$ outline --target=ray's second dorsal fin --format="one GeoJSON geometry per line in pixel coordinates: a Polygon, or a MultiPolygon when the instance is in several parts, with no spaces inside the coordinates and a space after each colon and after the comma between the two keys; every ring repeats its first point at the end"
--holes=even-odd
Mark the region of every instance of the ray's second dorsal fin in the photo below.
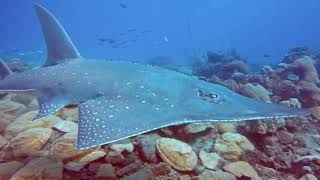
{"type": "Polygon", "coordinates": [[[12,72],[5,62],[4,61],[0,59],[0,79],[3,79],[9,75],[13,73],[12,72]]]}
{"type": "Polygon", "coordinates": [[[40,5],[36,4],[35,3],[34,7],[40,22],[45,40],[48,54],[47,61],[44,66],[46,66],[55,65],[65,61],[66,60],[70,60],[75,59],[80,57],[80,55],[78,51],[74,45],[66,32],[62,26],[56,18],[46,9],[40,5]]]}

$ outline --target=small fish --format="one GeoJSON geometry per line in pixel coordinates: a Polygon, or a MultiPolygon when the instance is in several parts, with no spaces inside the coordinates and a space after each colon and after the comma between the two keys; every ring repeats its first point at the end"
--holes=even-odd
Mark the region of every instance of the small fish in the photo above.
{"type": "Polygon", "coordinates": [[[99,38],[97,39],[101,42],[106,42],[108,40],[104,38],[99,38]]]}
{"type": "Polygon", "coordinates": [[[120,7],[125,9],[126,7],[127,9],[127,5],[123,2],[122,2],[118,5],[120,5],[120,7]]]}
{"type": "Polygon", "coordinates": [[[116,42],[116,41],[112,39],[111,39],[107,41],[109,42],[107,43],[112,44],[116,42]]]}
{"type": "Polygon", "coordinates": [[[287,79],[291,81],[298,82],[300,77],[298,76],[300,75],[293,74],[289,74],[287,77],[287,79]]]}
{"type": "Polygon", "coordinates": [[[169,42],[168,38],[166,37],[168,36],[164,36],[163,38],[164,42],[169,42]]]}
{"type": "Polygon", "coordinates": [[[131,32],[135,32],[137,30],[134,28],[128,28],[128,30],[126,31],[131,32]]]}
{"type": "Polygon", "coordinates": [[[152,30],[145,30],[141,32],[143,34],[152,32],[152,30]]]}
{"type": "Polygon", "coordinates": [[[267,54],[264,54],[263,57],[266,58],[270,58],[271,56],[267,54]]]}

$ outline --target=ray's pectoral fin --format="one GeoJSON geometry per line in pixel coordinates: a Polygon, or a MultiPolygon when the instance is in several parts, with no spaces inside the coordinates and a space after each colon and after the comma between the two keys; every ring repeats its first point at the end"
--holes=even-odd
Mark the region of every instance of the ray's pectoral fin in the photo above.
{"type": "Polygon", "coordinates": [[[53,96],[43,96],[38,98],[39,108],[40,106],[38,114],[32,119],[34,120],[38,120],[42,118],[53,114],[63,107],[69,103],[65,100],[65,99],[53,96]]]}
{"type": "MultiPolygon", "coordinates": [[[[178,117],[175,118],[176,113],[172,113],[172,109],[167,109],[163,107],[158,107],[155,105],[141,99],[131,99],[127,100],[115,99],[111,100],[104,97],[100,97],[93,99],[91,99],[79,105],[79,123],[78,136],[76,146],[77,149],[82,149],[96,146],[113,142],[140,134],[163,127],[174,124],[178,117]]],[[[170,105],[168,108],[172,108],[170,105]]]]}

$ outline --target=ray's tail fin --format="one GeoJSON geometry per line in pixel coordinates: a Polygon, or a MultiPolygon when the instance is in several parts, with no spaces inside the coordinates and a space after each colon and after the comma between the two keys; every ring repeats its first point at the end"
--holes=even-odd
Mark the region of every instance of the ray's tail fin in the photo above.
{"type": "Polygon", "coordinates": [[[39,4],[35,4],[34,6],[35,10],[40,22],[45,40],[48,54],[47,61],[44,66],[48,66],[58,64],[66,60],[75,59],[80,57],[80,55],[78,51],[62,26],[56,18],[46,9],[40,5],[39,4]]]}
{"type": "Polygon", "coordinates": [[[1,80],[8,76],[8,75],[12,74],[12,72],[5,62],[4,61],[0,59],[0,78],[1,80]]]}

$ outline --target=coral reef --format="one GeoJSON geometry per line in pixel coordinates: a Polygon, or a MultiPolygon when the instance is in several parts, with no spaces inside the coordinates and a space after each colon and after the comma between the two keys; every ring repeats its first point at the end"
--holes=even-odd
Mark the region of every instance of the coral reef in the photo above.
{"type": "Polygon", "coordinates": [[[216,53],[209,51],[207,53],[207,58],[204,60],[195,62],[193,65],[193,73],[198,76],[203,77],[209,80],[214,76],[216,76],[223,80],[229,79],[233,76],[237,76],[240,74],[244,74],[248,73],[249,69],[245,62],[246,62],[246,60],[242,58],[237,54],[235,50],[232,51],[228,53],[216,53]]]}
{"type": "Polygon", "coordinates": [[[31,121],[37,113],[38,105],[35,97],[28,95],[2,94],[0,98],[0,179],[126,179],[175,179],[186,180],[195,179],[204,180],[221,179],[225,180],[248,179],[320,179],[320,91],[318,70],[319,58],[305,48],[296,48],[290,52],[277,67],[264,66],[259,74],[250,72],[245,60],[238,56],[234,51],[227,53],[220,53],[208,52],[206,61],[195,63],[193,67],[193,73],[201,78],[210,82],[221,84],[235,91],[251,98],[272,103],[278,103],[296,108],[308,108],[313,115],[309,117],[283,118],[231,123],[202,123],[173,126],[99,147],[82,150],[75,150],[78,121],[78,110],[76,106],[68,106],[40,121],[31,121]]]}

